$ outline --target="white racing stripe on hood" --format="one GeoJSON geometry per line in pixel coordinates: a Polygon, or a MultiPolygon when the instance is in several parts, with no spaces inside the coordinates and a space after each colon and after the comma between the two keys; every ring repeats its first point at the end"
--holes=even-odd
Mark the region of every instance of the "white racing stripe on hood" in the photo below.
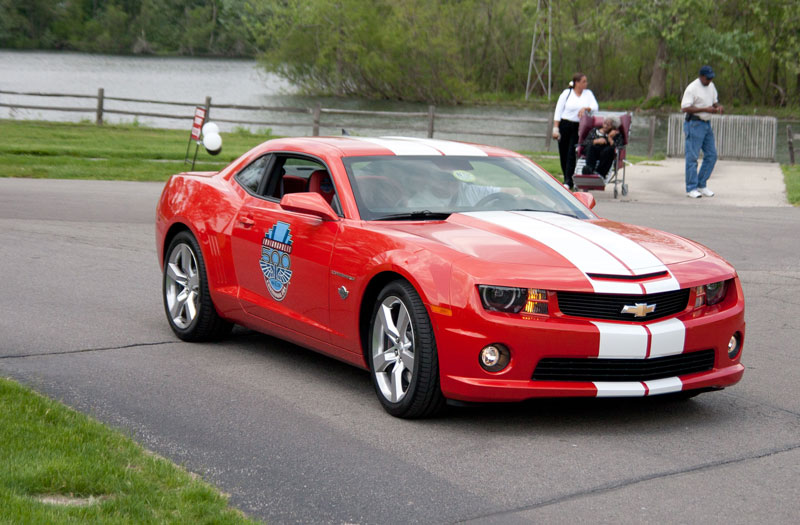
{"type": "Polygon", "coordinates": [[[528,237],[549,247],[567,259],[579,269],[585,273],[590,272],[619,275],[630,275],[629,271],[620,261],[605,250],[588,240],[540,219],[541,214],[498,211],[488,211],[486,212],[473,212],[464,214],[507,229],[528,237]]]}
{"type": "Polygon", "coordinates": [[[416,155],[423,156],[428,156],[443,155],[442,151],[418,141],[402,140],[383,138],[353,137],[348,138],[369,142],[383,147],[391,151],[398,156],[416,155]]]}
{"type": "Polygon", "coordinates": [[[668,278],[641,283],[645,288],[647,294],[657,293],[678,290],[680,285],[674,277],[670,274],[668,278]]]}
{"type": "Polygon", "coordinates": [[[382,138],[388,139],[411,142],[417,143],[434,148],[446,155],[475,156],[489,156],[484,151],[474,146],[467,144],[442,140],[422,138],[400,137],[391,136],[382,138]]]}
{"type": "MultiPolygon", "coordinates": [[[[577,219],[556,214],[536,212],[523,212],[489,211],[464,214],[508,229],[529,237],[549,247],[564,257],[583,273],[592,285],[595,292],[642,295],[643,291],[639,283],[592,279],[586,275],[590,273],[627,276],[666,271],[666,267],[657,257],[630,239],[597,225],[577,219]]],[[[679,289],[679,284],[670,273],[669,278],[643,283],[648,293],[679,289]]]]}

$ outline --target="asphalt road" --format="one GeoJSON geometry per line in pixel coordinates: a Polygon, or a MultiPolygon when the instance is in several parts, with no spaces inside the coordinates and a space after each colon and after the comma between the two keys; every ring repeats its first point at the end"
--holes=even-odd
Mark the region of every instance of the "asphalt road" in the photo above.
{"type": "Polygon", "coordinates": [[[596,210],[603,216],[676,232],[706,244],[732,262],[740,272],[747,301],[747,333],[743,361],[747,368],[742,383],[724,391],[704,394],[686,403],[654,399],[556,401],[451,409],[445,417],[427,421],[402,421],[386,415],[375,398],[367,373],[267,336],[238,329],[229,340],[215,344],[179,343],[167,326],[160,299],[160,274],[155,255],[153,215],[161,184],[139,183],[0,179],[0,372],[131,434],[143,445],[200,474],[231,495],[231,503],[251,515],[275,523],[315,522],[334,523],[468,522],[485,523],[574,522],[643,523],[794,523],[800,515],[800,329],[800,208],[701,206],[684,198],[660,204],[601,199],[596,210]]]}

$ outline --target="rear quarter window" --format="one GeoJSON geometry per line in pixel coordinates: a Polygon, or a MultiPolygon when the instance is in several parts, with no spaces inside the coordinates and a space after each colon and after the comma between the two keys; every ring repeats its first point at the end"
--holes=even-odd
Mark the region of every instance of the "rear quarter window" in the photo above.
{"type": "Polygon", "coordinates": [[[268,162],[269,156],[265,155],[257,159],[239,172],[235,177],[239,184],[252,193],[256,194],[258,190],[261,181],[264,175],[266,167],[268,162]]]}

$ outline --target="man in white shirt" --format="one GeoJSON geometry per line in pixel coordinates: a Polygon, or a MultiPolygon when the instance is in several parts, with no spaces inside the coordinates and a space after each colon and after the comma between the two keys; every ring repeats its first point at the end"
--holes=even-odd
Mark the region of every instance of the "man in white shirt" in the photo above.
{"type": "Polygon", "coordinates": [[[721,114],[724,108],[718,103],[718,93],[712,81],[715,75],[712,68],[705,64],[700,70],[698,78],[688,85],[684,93],[681,104],[681,110],[685,115],[684,131],[686,136],[685,143],[685,181],[687,196],[691,198],[712,197],[715,193],[706,186],[717,159],[717,154],[714,137],[710,122],[712,113],[721,114]],[[698,158],[701,150],[703,154],[703,161],[698,173],[698,158]]]}

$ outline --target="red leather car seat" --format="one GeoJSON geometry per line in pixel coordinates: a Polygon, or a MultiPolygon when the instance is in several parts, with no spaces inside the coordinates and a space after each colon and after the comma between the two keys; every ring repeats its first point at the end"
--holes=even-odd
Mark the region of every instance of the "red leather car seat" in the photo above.
{"type": "Polygon", "coordinates": [[[312,172],[308,181],[308,192],[316,192],[323,196],[329,204],[331,204],[335,195],[334,187],[327,171],[325,170],[317,170],[312,172]]]}
{"type": "Polygon", "coordinates": [[[280,195],[284,195],[290,193],[295,193],[308,191],[306,190],[307,181],[305,178],[292,175],[284,175],[282,179],[283,190],[280,195]]]}

